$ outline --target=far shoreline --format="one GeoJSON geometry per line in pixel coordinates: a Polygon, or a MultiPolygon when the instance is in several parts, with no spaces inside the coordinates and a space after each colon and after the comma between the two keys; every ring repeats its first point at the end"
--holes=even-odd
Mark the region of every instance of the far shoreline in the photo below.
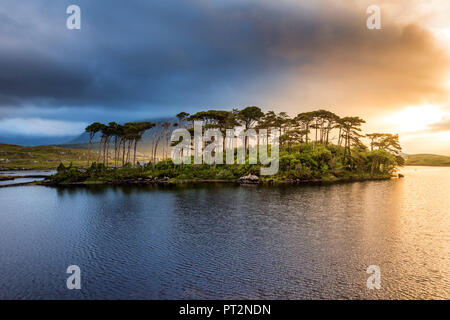
{"type": "Polygon", "coordinates": [[[443,164],[445,165],[440,164],[436,165],[432,164],[406,164],[403,166],[408,167],[450,167],[450,164],[447,165],[443,164]]]}

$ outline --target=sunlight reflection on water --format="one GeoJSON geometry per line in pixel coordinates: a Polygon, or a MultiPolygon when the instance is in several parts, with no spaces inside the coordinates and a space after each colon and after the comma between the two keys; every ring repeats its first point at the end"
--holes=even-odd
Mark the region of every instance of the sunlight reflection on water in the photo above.
{"type": "Polygon", "coordinates": [[[364,182],[316,186],[243,187],[232,185],[208,185],[165,187],[99,187],[81,188],[17,187],[0,189],[0,298],[117,298],[132,299],[203,298],[292,299],[315,298],[396,298],[401,299],[424,298],[450,298],[450,168],[408,167],[401,170],[406,178],[387,181],[364,182]],[[83,277],[83,291],[66,290],[66,267],[72,264],[80,265],[83,277]],[[380,266],[382,274],[382,290],[366,290],[366,267],[373,264],[380,266]]]}

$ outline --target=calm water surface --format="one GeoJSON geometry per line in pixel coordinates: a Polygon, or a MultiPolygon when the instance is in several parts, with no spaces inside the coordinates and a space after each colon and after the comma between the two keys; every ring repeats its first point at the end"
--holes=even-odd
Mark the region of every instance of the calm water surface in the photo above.
{"type": "MultiPolygon", "coordinates": [[[[57,172],[54,170],[12,170],[10,171],[0,171],[0,177],[3,176],[31,176],[29,175],[38,176],[49,176],[57,172]]],[[[17,184],[43,180],[43,178],[14,178],[16,179],[8,180],[0,180],[0,186],[5,185],[17,184]]]]}
{"type": "Polygon", "coordinates": [[[36,181],[40,181],[45,179],[42,178],[15,178],[17,179],[9,180],[3,180],[5,181],[0,180],[0,186],[5,185],[10,185],[15,184],[26,183],[36,181]]]}
{"type": "Polygon", "coordinates": [[[38,186],[13,187],[0,189],[0,299],[30,298],[37,299],[60,298],[80,299],[103,298],[136,299],[200,299],[205,298],[228,299],[391,298],[405,299],[422,298],[450,299],[450,168],[409,167],[402,170],[407,177],[390,181],[366,182],[320,186],[243,187],[231,185],[199,185],[192,187],[127,187],[54,188],[38,186]],[[366,286],[366,267],[373,264],[380,266],[382,274],[382,289],[369,291],[366,286]],[[81,267],[82,290],[66,290],[67,267],[74,264],[81,267]]]}
{"type": "Polygon", "coordinates": [[[10,170],[6,171],[0,171],[0,177],[1,175],[14,176],[19,176],[36,175],[49,176],[56,173],[56,170],[10,170]]]}

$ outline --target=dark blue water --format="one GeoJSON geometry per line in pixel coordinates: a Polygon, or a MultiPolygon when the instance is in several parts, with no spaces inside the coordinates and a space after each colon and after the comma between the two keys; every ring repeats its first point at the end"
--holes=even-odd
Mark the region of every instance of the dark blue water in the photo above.
{"type": "Polygon", "coordinates": [[[321,298],[450,298],[450,211],[450,168],[407,168],[406,179],[321,186],[243,187],[232,185],[208,185],[165,187],[90,187],[54,188],[38,186],[13,187],[0,189],[0,298],[17,299],[33,298],[92,299],[108,298],[131,299],[298,299],[321,298]],[[382,274],[382,290],[368,290],[366,286],[366,268],[373,264],[380,266],[382,274]],[[81,269],[82,290],[67,290],[66,284],[68,265],[78,265],[81,269]]]}

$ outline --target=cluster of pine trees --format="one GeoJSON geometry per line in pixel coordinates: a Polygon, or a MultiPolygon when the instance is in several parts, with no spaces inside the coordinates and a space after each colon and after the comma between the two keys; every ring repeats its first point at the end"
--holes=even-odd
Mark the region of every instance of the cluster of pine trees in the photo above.
{"type": "Polygon", "coordinates": [[[102,163],[104,167],[109,165],[111,158],[115,167],[124,166],[127,162],[135,166],[137,162],[137,143],[142,140],[143,134],[147,131],[151,130],[151,139],[150,158],[153,163],[157,162],[158,150],[162,149],[163,159],[168,159],[170,152],[170,145],[171,127],[177,125],[177,123],[167,122],[158,122],[154,123],[146,121],[144,122],[129,122],[122,125],[115,122],[111,122],[107,125],[97,122],[95,122],[86,127],[85,131],[89,133],[88,156],[88,165],[89,167],[91,149],[95,135],[100,133],[100,140],[98,146],[97,158],[96,163],[102,163]],[[114,150],[111,157],[110,149],[114,150]]]}
{"type": "Polygon", "coordinates": [[[367,148],[362,141],[364,137],[370,139],[371,152],[375,148],[382,149],[396,155],[400,155],[401,149],[398,135],[379,133],[373,133],[365,135],[361,134],[361,126],[366,121],[358,117],[340,117],[331,111],[321,110],[300,113],[294,117],[290,117],[286,112],[276,113],[272,111],[265,113],[258,107],[252,106],[241,110],[235,109],[231,111],[213,110],[198,112],[192,115],[184,112],[177,115],[179,125],[193,131],[193,121],[202,121],[205,128],[219,128],[224,136],[226,129],[242,126],[245,130],[252,129],[276,129],[280,130],[280,147],[288,150],[295,144],[312,143],[328,146],[332,141],[331,131],[335,130],[337,135],[334,139],[334,144],[344,148],[344,157],[349,164],[352,160],[352,148],[363,149],[367,148]]]}
{"type": "Polygon", "coordinates": [[[129,162],[136,163],[136,154],[137,144],[142,138],[143,133],[155,126],[152,122],[132,122],[121,125],[115,122],[111,122],[107,125],[95,121],[84,129],[89,133],[88,162],[88,166],[90,161],[90,154],[92,142],[94,137],[97,133],[101,134],[99,145],[99,150],[97,158],[97,163],[100,163],[100,156],[102,159],[103,166],[108,166],[109,152],[111,141],[113,141],[114,150],[114,154],[113,158],[115,167],[119,166],[118,165],[121,158],[122,166],[129,162]],[[132,161],[130,154],[132,148],[134,152],[132,161]]]}
{"type": "MultiPolygon", "coordinates": [[[[143,122],[126,123],[122,125],[112,122],[107,125],[96,122],[88,126],[85,130],[90,133],[89,150],[96,133],[100,133],[100,146],[97,158],[97,164],[102,157],[103,165],[108,165],[109,150],[113,148],[113,157],[115,167],[129,163],[136,165],[136,148],[144,133],[148,130],[153,130],[151,154],[151,162],[156,165],[157,159],[158,146],[163,149],[163,159],[169,158],[168,151],[171,145],[170,138],[171,132],[178,127],[185,128],[193,132],[194,121],[202,121],[204,129],[217,128],[225,135],[227,129],[241,127],[246,130],[251,129],[267,129],[268,131],[276,129],[280,131],[280,150],[286,152],[295,152],[295,148],[302,145],[308,145],[314,150],[320,146],[329,149],[334,147],[342,153],[340,161],[348,169],[354,168],[364,152],[365,161],[370,163],[370,171],[380,171],[380,166],[387,161],[386,157],[390,157],[389,161],[398,164],[402,164],[401,151],[398,135],[379,133],[362,134],[361,126],[366,121],[358,117],[341,117],[332,112],[323,109],[309,112],[303,112],[291,118],[286,112],[276,113],[272,111],[264,113],[258,106],[250,106],[243,109],[201,111],[194,114],[183,112],[179,113],[174,121],[161,123],[143,122]],[[364,144],[363,140],[368,141],[370,149],[364,144]]],[[[245,149],[249,144],[245,140],[245,149]]]]}

